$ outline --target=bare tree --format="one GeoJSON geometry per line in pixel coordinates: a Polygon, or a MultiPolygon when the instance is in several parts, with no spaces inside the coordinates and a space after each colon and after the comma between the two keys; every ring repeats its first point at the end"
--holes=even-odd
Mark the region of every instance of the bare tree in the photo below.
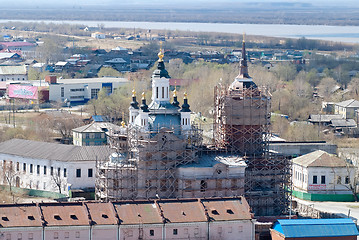
{"type": "Polygon", "coordinates": [[[15,195],[13,190],[14,185],[18,187],[19,187],[20,183],[19,184],[20,179],[18,176],[19,171],[18,167],[20,166],[17,166],[17,169],[14,169],[13,163],[12,161],[6,162],[8,161],[4,160],[2,166],[2,170],[3,182],[9,186],[9,191],[13,202],[15,203],[15,195]]]}
{"type": "Polygon", "coordinates": [[[61,177],[61,175],[60,168],[59,168],[55,171],[54,169],[51,175],[52,182],[55,188],[57,188],[60,194],[62,193],[63,186],[67,183],[66,182],[65,178],[61,177]]]}

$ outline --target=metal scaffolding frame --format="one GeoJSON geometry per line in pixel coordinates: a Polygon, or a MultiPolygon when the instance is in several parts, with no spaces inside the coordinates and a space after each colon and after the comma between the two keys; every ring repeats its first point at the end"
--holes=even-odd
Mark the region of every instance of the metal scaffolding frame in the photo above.
{"type": "Polygon", "coordinates": [[[287,187],[290,180],[290,163],[289,159],[278,155],[270,154],[268,148],[270,133],[270,93],[266,91],[262,91],[256,87],[252,87],[240,89],[230,89],[229,86],[217,85],[214,91],[214,137],[216,147],[223,149],[228,152],[244,156],[247,164],[245,180],[245,196],[255,214],[260,216],[271,215],[279,215],[288,212],[290,196],[289,191],[287,187]]]}
{"type": "Polygon", "coordinates": [[[127,127],[127,133],[118,135],[109,133],[109,140],[111,147],[115,148],[118,156],[110,161],[97,162],[96,195],[99,199],[106,200],[135,199],[141,198],[143,199],[161,197],[162,198],[172,198],[176,197],[178,180],[175,175],[177,166],[197,161],[199,154],[199,149],[202,145],[202,131],[194,125],[190,130],[182,131],[181,126],[172,127],[171,129],[162,129],[155,132],[146,131],[142,128],[131,125],[127,127]],[[175,134],[180,132],[181,134],[175,134]]]}

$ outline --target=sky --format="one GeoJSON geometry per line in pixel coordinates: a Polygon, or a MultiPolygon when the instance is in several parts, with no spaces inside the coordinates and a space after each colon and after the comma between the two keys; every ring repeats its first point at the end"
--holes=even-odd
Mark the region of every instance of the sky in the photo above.
{"type": "Polygon", "coordinates": [[[134,6],[143,5],[158,5],[156,6],[171,5],[186,6],[206,4],[216,4],[220,3],[222,5],[225,3],[238,4],[242,4],[246,2],[251,2],[249,3],[258,2],[264,3],[275,2],[300,3],[310,3],[317,6],[343,6],[348,7],[357,6],[357,0],[346,0],[342,1],[334,0],[271,0],[221,0],[223,1],[215,0],[74,0],[60,0],[62,1],[54,0],[11,0],[2,0],[2,6],[14,8],[29,7],[34,7],[39,8],[53,6],[84,6],[82,7],[89,6],[99,5],[106,6],[111,6],[130,5],[134,6]]]}

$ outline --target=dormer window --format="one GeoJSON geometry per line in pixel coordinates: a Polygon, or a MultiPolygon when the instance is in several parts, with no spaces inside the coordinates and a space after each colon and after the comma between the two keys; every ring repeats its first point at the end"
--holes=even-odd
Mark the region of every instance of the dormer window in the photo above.
{"type": "Polygon", "coordinates": [[[103,218],[107,219],[108,217],[108,215],[104,214],[102,214],[102,218],[103,218]]]}
{"type": "Polygon", "coordinates": [[[230,214],[234,214],[234,213],[231,209],[227,209],[227,213],[230,214]]]}
{"type": "Polygon", "coordinates": [[[62,218],[58,215],[54,215],[54,219],[58,220],[62,220],[62,218]]]}
{"type": "Polygon", "coordinates": [[[35,220],[34,216],[28,216],[28,219],[32,221],[35,220]]]}
{"type": "Polygon", "coordinates": [[[71,217],[70,218],[74,220],[78,220],[77,216],[73,214],[69,216],[71,217]]]}

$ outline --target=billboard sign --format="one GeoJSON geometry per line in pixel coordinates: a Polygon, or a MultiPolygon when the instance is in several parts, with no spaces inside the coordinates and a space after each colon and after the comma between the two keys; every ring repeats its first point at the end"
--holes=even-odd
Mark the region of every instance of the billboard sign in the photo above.
{"type": "Polygon", "coordinates": [[[14,84],[12,84],[8,86],[8,94],[10,98],[30,99],[38,99],[38,92],[37,87],[33,86],[26,86],[14,84]]]}

